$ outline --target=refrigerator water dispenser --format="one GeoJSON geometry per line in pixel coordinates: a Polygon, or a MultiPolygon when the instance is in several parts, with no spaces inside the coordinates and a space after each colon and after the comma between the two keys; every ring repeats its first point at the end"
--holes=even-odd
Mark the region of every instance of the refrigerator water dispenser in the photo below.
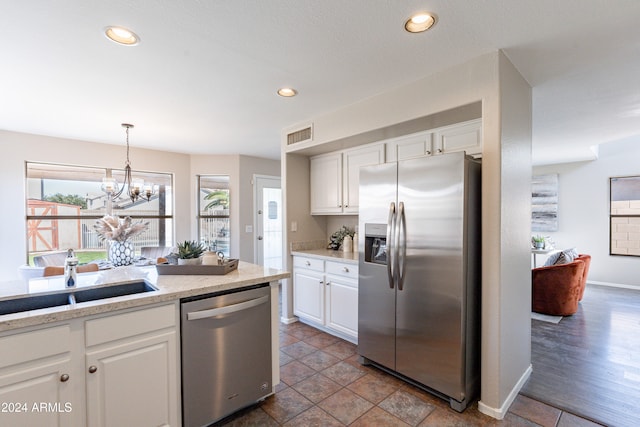
{"type": "Polygon", "coordinates": [[[365,224],[365,243],[364,254],[365,262],[368,262],[385,265],[387,264],[387,245],[386,238],[387,224],[365,224]]]}

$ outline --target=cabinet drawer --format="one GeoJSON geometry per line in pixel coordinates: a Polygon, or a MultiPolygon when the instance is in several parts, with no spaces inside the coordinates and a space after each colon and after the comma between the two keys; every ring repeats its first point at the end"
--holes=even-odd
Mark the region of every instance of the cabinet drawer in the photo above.
{"type": "Polygon", "coordinates": [[[308,269],[322,272],[324,269],[324,261],[316,258],[295,256],[294,259],[294,267],[308,269]]]}
{"type": "Polygon", "coordinates": [[[354,264],[351,264],[335,262],[327,261],[326,264],[325,270],[327,274],[337,275],[354,279],[358,280],[358,266],[354,264]]]}
{"type": "Polygon", "coordinates": [[[86,321],[85,325],[86,341],[86,346],[91,346],[159,330],[176,326],[176,309],[174,304],[133,311],[121,314],[117,314],[86,321]]]}
{"type": "Polygon", "coordinates": [[[71,329],[69,324],[65,325],[11,335],[0,338],[0,368],[6,367],[16,364],[69,352],[71,351],[71,329]]]}

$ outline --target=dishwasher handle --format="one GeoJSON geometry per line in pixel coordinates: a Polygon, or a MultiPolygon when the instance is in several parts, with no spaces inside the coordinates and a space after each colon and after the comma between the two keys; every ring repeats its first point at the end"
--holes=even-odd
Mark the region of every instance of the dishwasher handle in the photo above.
{"type": "Polygon", "coordinates": [[[266,295],[261,297],[236,304],[210,309],[192,312],[187,313],[187,320],[196,320],[214,317],[222,315],[236,312],[251,308],[268,302],[270,296],[266,295]]]}

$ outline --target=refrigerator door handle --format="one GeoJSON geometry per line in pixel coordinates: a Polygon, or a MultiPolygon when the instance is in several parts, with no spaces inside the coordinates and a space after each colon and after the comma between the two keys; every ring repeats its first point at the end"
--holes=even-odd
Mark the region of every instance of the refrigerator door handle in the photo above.
{"type": "Polygon", "coordinates": [[[399,201],[397,218],[396,244],[395,246],[397,254],[396,257],[397,264],[398,290],[402,292],[406,266],[406,225],[404,209],[404,203],[399,201]]]}
{"type": "Polygon", "coordinates": [[[395,273],[393,264],[394,264],[395,257],[393,255],[392,246],[392,240],[394,237],[395,226],[396,222],[395,207],[395,202],[391,202],[389,209],[388,220],[387,224],[386,237],[387,267],[387,271],[389,283],[389,287],[393,290],[395,281],[394,279],[395,273]]]}

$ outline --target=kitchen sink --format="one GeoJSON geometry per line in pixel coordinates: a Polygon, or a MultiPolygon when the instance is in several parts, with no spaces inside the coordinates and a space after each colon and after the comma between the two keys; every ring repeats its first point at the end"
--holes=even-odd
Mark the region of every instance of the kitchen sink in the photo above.
{"type": "Polygon", "coordinates": [[[156,288],[143,281],[136,282],[92,288],[42,295],[36,295],[0,301],[0,315],[10,314],[39,309],[48,308],[72,304],[99,300],[142,293],[156,291],[156,288]]]}
{"type": "Polygon", "coordinates": [[[75,302],[79,303],[129,295],[154,291],[158,290],[157,289],[143,281],[137,282],[115,285],[100,287],[91,289],[77,290],[73,292],[75,298],[75,302]]]}
{"type": "Polygon", "coordinates": [[[65,305],[69,303],[69,295],[66,291],[65,293],[50,294],[44,295],[36,295],[13,299],[0,301],[0,315],[16,313],[20,312],[53,307],[65,305]]]}

